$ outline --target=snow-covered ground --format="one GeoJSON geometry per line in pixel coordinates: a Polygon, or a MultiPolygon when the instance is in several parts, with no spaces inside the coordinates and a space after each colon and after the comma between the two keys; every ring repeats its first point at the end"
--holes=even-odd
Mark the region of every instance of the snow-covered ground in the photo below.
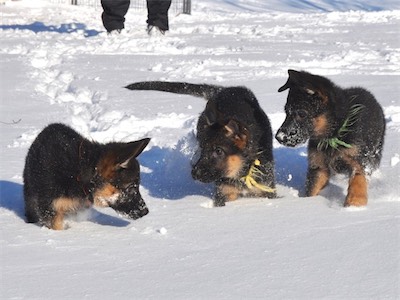
{"type": "Polygon", "coordinates": [[[350,0],[346,1],[211,0],[193,1],[192,15],[170,15],[170,32],[164,37],[147,37],[145,30],[145,12],[131,11],[127,14],[126,32],[119,36],[107,36],[100,21],[101,7],[56,5],[37,0],[8,1],[0,8],[1,128],[0,209],[0,299],[400,299],[400,198],[398,190],[400,180],[400,2],[391,0],[375,1],[350,0]],[[370,90],[383,106],[387,122],[387,132],[381,169],[370,178],[369,205],[362,209],[342,208],[347,186],[347,177],[336,176],[320,197],[299,198],[304,185],[306,164],[306,147],[285,148],[274,142],[279,199],[241,199],[222,208],[209,208],[213,186],[194,182],[190,175],[190,161],[196,147],[194,133],[197,117],[206,105],[202,99],[165,93],[128,91],[122,87],[135,81],[150,80],[184,81],[225,85],[244,85],[253,90],[270,119],[275,133],[284,119],[283,107],[287,93],[277,93],[277,89],[286,81],[288,68],[305,70],[328,77],[341,86],[362,86],[370,90]],[[96,141],[128,141],[146,137],[152,137],[150,145],[140,157],[142,168],[142,193],[151,213],[136,221],[121,218],[112,209],[95,209],[68,221],[70,229],[58,232],[25,223],[22,192],[22,172],[26,153],[32,141],[42,128],[52,122],[64,122],[96,141]]]}

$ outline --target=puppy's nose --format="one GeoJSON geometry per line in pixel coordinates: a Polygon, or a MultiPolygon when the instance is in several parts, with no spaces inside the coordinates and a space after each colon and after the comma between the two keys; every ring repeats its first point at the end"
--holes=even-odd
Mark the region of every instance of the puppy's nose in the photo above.
{"type": "Polygon", "coordinates": [[[286,144],[288,140],[288,138],[287,134],[282,131],[284,130],[279,129],[275,137],[278,141],[278,142],[282,144],[286,144]]]}
{"type": "Polygon", "coordinates": [[[140,218],[148,214],[149,212],[148,208],[147,207],[143,209],[139,209],[133,210],[128,213],[129,217],[135,220],[140,218]]]}
{"type": "Polygon", "coordinates": [[[140,218],[141,217],[142,217],[148,214],[149,212],[149,211],[147,207],[139,211],[140,218]]]}

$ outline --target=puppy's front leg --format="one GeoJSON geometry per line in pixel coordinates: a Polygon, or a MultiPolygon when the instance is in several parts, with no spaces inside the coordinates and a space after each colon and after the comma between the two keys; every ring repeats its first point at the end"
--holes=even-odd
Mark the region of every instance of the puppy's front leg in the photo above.
{"type": "Polygon", "coordinates": [[[330,176],[330,172],[328,167],[325,162],[325,157],[324,153],[317,151],[314,149],[309,149],[308,166],[307,176],[306,183],[306,197],[314,196],[318,195],[321,190],[326,186],[329,180],[330,176]]]}
{"type": "Polygon", "coordinates": [[[363,206],[367,205],[368,198],[367,195],[367,180],[364,174],[361,174],[357,173],[351,177],[349,181],[348,193],[345,201],[344,206],[363,206]]]}
{"type": "Polygon", "coordinates": [[[218,207],[223,206],[225,206],[225,202],[228,201],[233,201],[237,199],[239,197],[240,191],[237,187],[234,186],[229,184],[221,183],[216,186],[216,194],[214,200],[214,206],[218,207]]]}
{"type": "Polygon", "coordinates": [[[217,188],[216,194],[214,198],[214,206],[216,207],[220,207],[225,206],[225,202],[226,202],[224,195],[221,195],[218,190],[217,188]]]}
{"type": "Polygon", "coordinates": [[[321,190],[326,186],[329,180],[330,174],[329,170],[324,168],[314,168],[316,169],[309,168],[308,170],[306,184],[306,197],[314,196],[318,195],[321,190]]]}

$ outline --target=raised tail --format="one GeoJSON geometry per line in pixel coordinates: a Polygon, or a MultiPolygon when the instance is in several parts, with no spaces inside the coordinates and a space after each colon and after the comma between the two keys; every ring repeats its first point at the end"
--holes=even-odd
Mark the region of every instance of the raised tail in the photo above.
{"type": "Polygon", "coordinates": [[[190,95],[198,97],[202,97],[208,100],[214,97],[214,95],[223,89],[223,87],[214,85],[202,84],[194,84],[182,82],[174,82],[152,81],[147,81],[143,82],[137,82],[124,87],[131,90],[151,90],[169,92],[173,93],[180,94],[190,95]]]}

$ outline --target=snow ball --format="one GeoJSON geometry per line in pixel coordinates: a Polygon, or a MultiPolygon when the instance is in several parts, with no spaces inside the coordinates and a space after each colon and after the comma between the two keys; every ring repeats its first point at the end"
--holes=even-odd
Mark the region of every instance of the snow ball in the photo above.
{"type": "Polygon", "coordinates": [[[51,239],[47,239],[49,240],[46,240],[46,245],[54,245],[55,243],[55,241],[51,239]]]}
{"type": "Polygon", "coordinates": [[[201,207],[206,208],[213,208],[214,206],[214,205],[213,201],[206,201],[208,202],[204,202],[200,204],[201,207]]]}
{"type": "Polygon", "coordinates": [[[300,156],[304,157],[308,157],[308,152],[306,151],[301,151],[300,154],[300,156]]]}
{"type": "Polygon", "coordinates": [[[289,183],[292,179],[292,174],[288,174],[287,179],[287,180],[289,183]]]}
{"type": "Polygon", "coordinates": [[[391,158],[391,167],[395,167],[400,161],[400,156],[397,154],[391,158]]]}
{"type": "Polygon", "coordinates": [[[158,231],[160,234],[165,235],[167,233],[167,229],[165,227],[161,227],[158,231]]]}

